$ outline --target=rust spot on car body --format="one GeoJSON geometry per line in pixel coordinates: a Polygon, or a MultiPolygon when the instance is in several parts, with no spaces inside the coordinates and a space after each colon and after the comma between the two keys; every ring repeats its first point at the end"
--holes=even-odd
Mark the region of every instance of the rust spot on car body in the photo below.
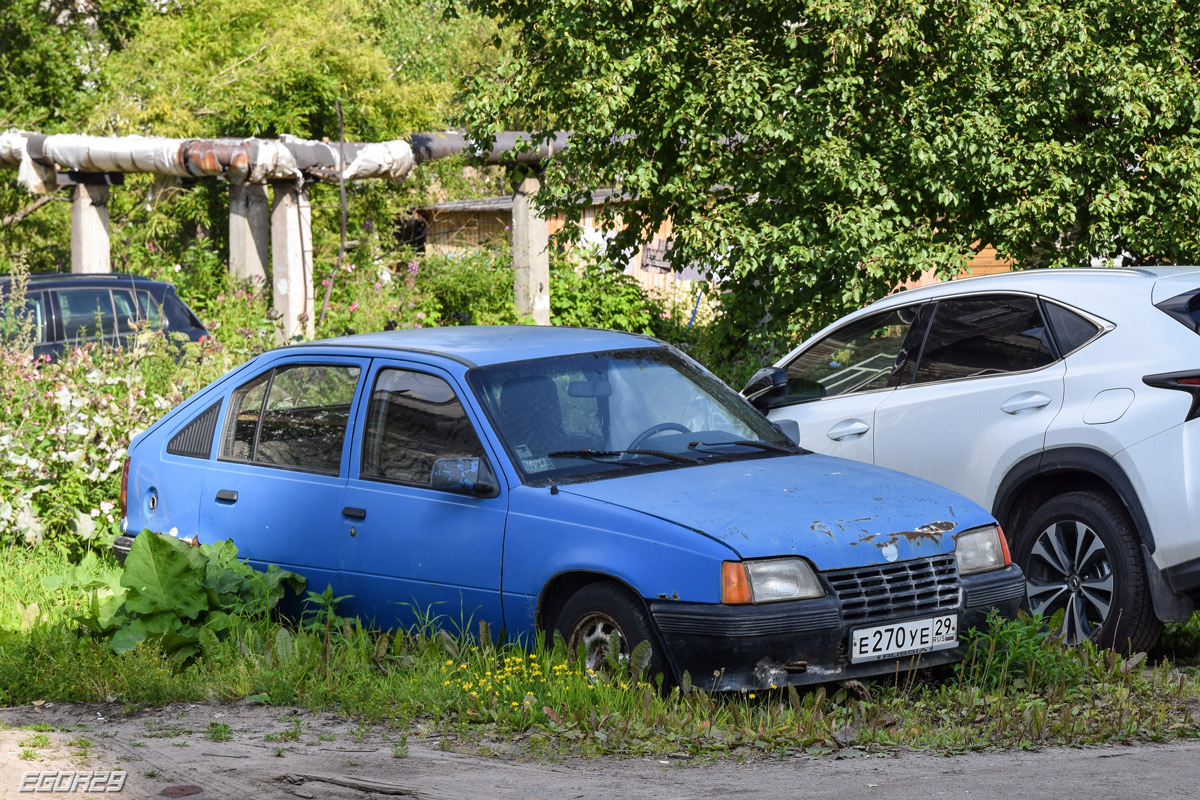
{"type": "Polygon", "coordinates": [[[940,545],[944,534],[952,531],[957,527],[956,523],[944,521],[936,521],[918,527],[910,531],[901,531],[888,534],[877,533],[873,534],[865,532],[855,543],[871,543],[881,548],[895,544],[903,539],[913,545],[918,545],[924,542],[940,545]]]}

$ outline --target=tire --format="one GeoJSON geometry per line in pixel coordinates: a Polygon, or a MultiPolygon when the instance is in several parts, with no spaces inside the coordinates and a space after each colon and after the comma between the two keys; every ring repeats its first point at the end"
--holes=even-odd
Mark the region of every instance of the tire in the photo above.
{"type": "Polygon", "coordinates": [[[584,649],[585,666],[598,672],[607,671],[607,655],[611,634],[616,633],[619,640],[619,658],[627,661],[633,648],[642,641],[648,642],[652,651],[646,672],[651,680],[661,672],[669,683],[670,675],[661,645],[652,627],[645,605],[639,597],[623,585],[605,581],[588,584],[569,598],[558,617],[555,626],[566,642],[569,658],[575,659],[580,648],[584,649]]]}
{"type": "Polygon", "coordinates": [[[1141,557],[1140,541],[1124,508],[1110,496],[1081,490],[1057,496],[1045,502],[1026,522],[1016,540],[1013,555],[1026,576],[1026,595],[1023,606],[1026,610],[1040,613],[1047,622],[1062,610],[1062,620],[1054,632],[1071,646],[1086,640],[1125,653],[1147,651],[1161,634],[1162,624],[1155,614],[1141,557]]]}

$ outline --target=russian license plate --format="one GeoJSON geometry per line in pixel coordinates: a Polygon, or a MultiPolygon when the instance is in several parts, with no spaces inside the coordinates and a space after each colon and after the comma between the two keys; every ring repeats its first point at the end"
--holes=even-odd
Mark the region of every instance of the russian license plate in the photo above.
{"type": "Polygon", "coordinates": [[[957,614],[950,614],[925,619],[902,622],[855,630],[851,635],[851,663],[857,663],[900,657],[921,653],[957,647],[957,614]]]}

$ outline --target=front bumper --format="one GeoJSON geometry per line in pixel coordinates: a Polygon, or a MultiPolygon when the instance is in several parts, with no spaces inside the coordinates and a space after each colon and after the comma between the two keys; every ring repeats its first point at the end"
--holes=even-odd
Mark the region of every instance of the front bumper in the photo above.
{"type": "Polygon", "coordinates": [[[114,541],[112,547],[113,553],[118,563],[123,565],[131,549],[134,537],[125,535],[119,535],[114,541]]]}
{"type": "Polygon", "coordinates": [[[972,628],[984,628],[989,611],[995,607],[1004,616],[1014,616],[1024,595],[1026,581],[1016,565],[958,579],[960,590],[957,603],[928,612],[895,613],[853,621],[844,620],[842,603],[835,594],[820,599],[781,603],[736,606],[660,601],[650,603],[651,613],[677,677],[687,671],[695,687],[719,691],[769,688],[787,683],[801,685],[881,675],[914,668],[955,662],[964,657],[960,647],[897,658],[853,664],[848,656],[852,629],[957,612],[959,635],[972,628]]]}

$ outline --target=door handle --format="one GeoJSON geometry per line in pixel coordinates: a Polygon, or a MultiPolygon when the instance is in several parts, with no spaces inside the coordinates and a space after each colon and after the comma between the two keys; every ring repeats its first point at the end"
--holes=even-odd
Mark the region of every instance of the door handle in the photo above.
{"type": "Polygon", "coordinates": [[[231,503],[235,503],[238,499],[238,492],[236,491],[223,489],[218,491],[216,494],[216,499],[218,502],[231,503]]]}
{"type": "Polygon", "coordinates": [[[366,510],[361,508],[346,506],[348,507],[343,508],[342,514],[349,518],[361,520],[366,518],[366,510]]]}
{"type": "Polygon", "coordinates": [[[858,419],[850,419],[839,423],[827,431],[827,437],[835,441],[839,441],[846,438],[863,434],[869,431],[870,427],[865,421],[858,419]]]}
{"type": "Polygon", "coordinates": [[[1050,404],[1051,398],[1042,392],[1031,391],[1021,393],[1010,398],[1001,405],[1001,410],[1008,414],[1013,415],[1042,408],[1050,404]]]}

